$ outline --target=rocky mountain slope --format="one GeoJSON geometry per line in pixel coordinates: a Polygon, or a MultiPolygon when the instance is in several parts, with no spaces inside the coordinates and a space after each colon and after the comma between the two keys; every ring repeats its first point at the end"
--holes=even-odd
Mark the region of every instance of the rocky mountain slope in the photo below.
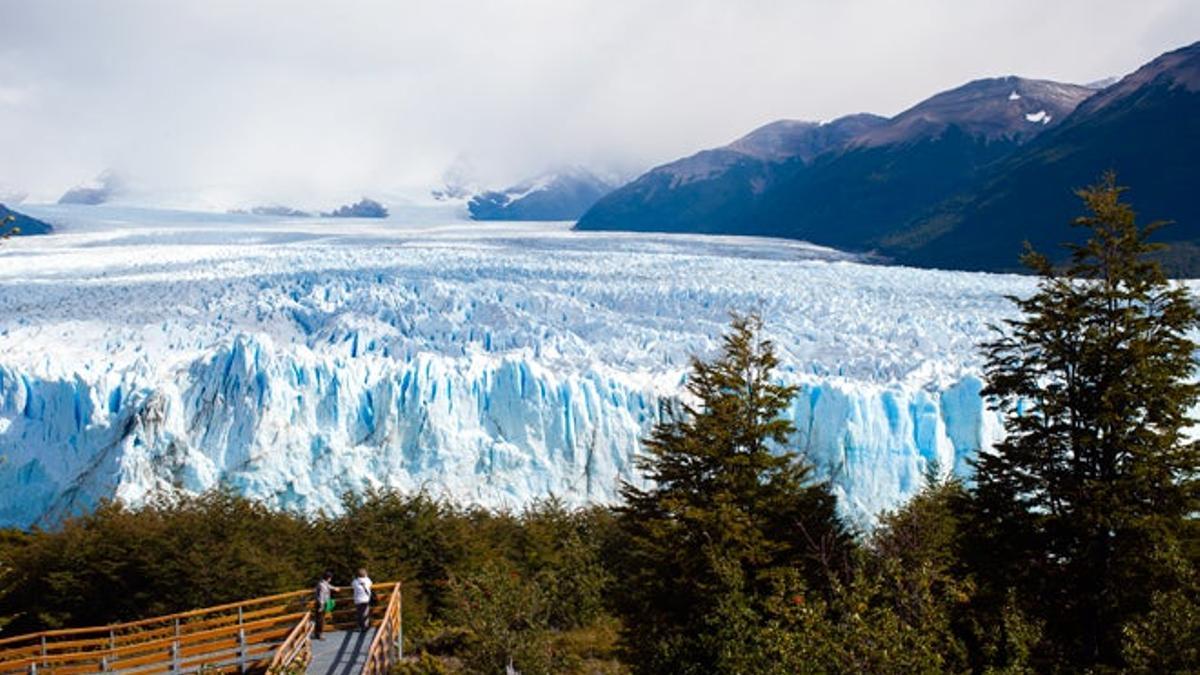
{"type": "Polygon", "coordinates": [[[1103,170],[1116,170],[1119,182],[1131,187],[1128,197],[1144,220],[1167,219],[1174,221],[1155,236],[1171,246],[1163,257],[1174,274],[1200,277],[1200,204],[1195,197],[1200,180],[1200,43],[1162,56],[1082,103],[1064,123],[992,166],[968,188],[937,205],[884,245],[900,260],[918,265],[975,269],[1001,269],[1010,265],[1024,238],[1045,251],[1054,251],[1058,243],[1079,237],[1069,222],[1079,211],[1079,201],[1071,190],[1095,182],[1103,170]]]}
{"type": "Polygon", "coordinates": [[[1013,77],[978,80],[934,96],[889,119],[861,114],[822,125],[789,121],[770,124],[733,143],[655,168],[601,200],[577,222],[581,230],[634,230],[767,235],[796,238],[855,251],[872,251],[906,264],[966,269],[1013,270],[1024,239],[1049,249],[1075,236],[1068,224],[1079,207],[1072,190],[1094,181],[1105,169],[1116,169],[1122,182],[1137,188],[1131,197],[1144,214],[1177,219],[1182,224],[1163,234],[1176,242],[1168,259],[1177,274],[1200,273],[1189,252],[1200,239],[1196,202],[1188,198],[1189,186],[1200,183],[1200,127],[1197,123],[1198,44],[1169,53],[1105,89],[1013,77]]]}

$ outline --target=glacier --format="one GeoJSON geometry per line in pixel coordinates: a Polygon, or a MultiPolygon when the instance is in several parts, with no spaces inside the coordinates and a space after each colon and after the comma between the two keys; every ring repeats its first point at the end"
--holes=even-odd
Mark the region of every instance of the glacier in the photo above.
{"type": "Polygon", "coordinates": [[[160,494],[225,486],[276,507],[310,513],[339,511],[342,494],[376,488],[416,491],[495,508],[518,508],[553,494],[569,504],[614,503],[622,480],[638,483],[639,441],[683,390],[690,355],[712,356],[732,310],[761,312],[781,359],[779,379],[800,387],[789,412],[797,427],[792,443],[831,484],[844,515],[863,527],[919,489],[930,466],[967,476],[970,459],[1002,437],[1000,420],[981,397],[979,343],[1014,309],[1004,295],[1029,293],[1034,280],[1019,276],[933,271],[878,265],[844,253],[798,242],[757,238],[574,232],[568,223],[476,223],[436,209],[397,209],[388,220],[294,219],[102,206],[34,206],[28,212],[57,224],[56,235],[15,239],[0,247],[0,526],[49,526],[113,497],[135,505],[160,494]]]}

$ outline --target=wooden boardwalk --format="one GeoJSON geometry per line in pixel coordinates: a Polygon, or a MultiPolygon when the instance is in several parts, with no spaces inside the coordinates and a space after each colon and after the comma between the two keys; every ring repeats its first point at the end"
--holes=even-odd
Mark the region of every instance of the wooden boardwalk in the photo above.
{"type": "Polygon", "coordinates": [[[347,588],[335,593],[335,610],[326,622],[330,629],[322,641],[313,640],[312,590],[298,591],[121,624],[84,628],[56,630],[0,638],[0,675],[78,675],[121,672],[130,675],[149,675],[204,672],[241,674],[310,672],[325,675],[384,675],[402,654],[401,584],[392,582],[374,586],[380,603],[372,609],[372,631],[365,633],[345,630],[353,626],[354,612],[347,588]]]}
{"type": "Polygon", "coordinates": [[[362,672],[367,660],[369,649],[376,632],[375,628],[371,628],[368,632],[364,633],[355,630],[327,632],[321,640],[313,640],[311,644],[312,659],[308,666],[308,672],[314,675],[354,675],[362,672]]]}

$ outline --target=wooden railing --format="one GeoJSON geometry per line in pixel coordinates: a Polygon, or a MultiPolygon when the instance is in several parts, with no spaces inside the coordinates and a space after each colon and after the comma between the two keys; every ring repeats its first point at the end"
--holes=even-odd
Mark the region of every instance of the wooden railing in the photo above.
{"type": "MultiPolygon", "coordinates": [[[[290,644],[297,649],[284,656],[290,663],[309,654],[312,590],[302,590],[137,621],[98,627],[44,631],[0,639],[0,674],[19,673],[52,673],[58,675],[119,671],[134,674],[195,672],[202,669],[223,672],[242,672],[261,671],[272,665],[284,645],[290,644]]],[[[342,602],[333,615],[333,628],[352,625],[354,612],[351,603],[342,602]]],[[[399,584],[385,583],[376,586],[383,593],[397,588],[399,584]]],[[[348,593],[345,588],[338,596],[348,593]]]]}
{"type": "Polygon", "coordinates": [[[402,599],[401,584],[397,582],[393,587],[375,635],[371,643],[363,670],[363,675],[384,675],[390,671],[392,665],[402,657],[402,622],[401,617],[402,599]]]}
{"type": "Polygon", "coordinates": [[[313,611],[306,612],[287,637],[276,649],[267,669],[269,675],[280,675],[305,670],[312,659],[311,640],[311,635],[313,627],[313,611]]]}
{"type": "Polygon", "coordinates": [[[27,673],[48,672],[64,674],[120,671],[142,673],[194,670],[202,668],[249,670],[265,660],[303,615],[303,605],[312,592],[297,591],[191,611],[101,627],[53,630],[0,639],[0,673],[27,673]]]}

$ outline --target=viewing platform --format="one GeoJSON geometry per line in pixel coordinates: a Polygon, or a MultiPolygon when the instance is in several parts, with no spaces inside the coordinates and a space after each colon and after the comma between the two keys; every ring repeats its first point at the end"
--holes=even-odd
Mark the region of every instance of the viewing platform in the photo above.
{"type": "Polygon", "coordinates": [[[326,619],[327,630],[322,640],[314,640],[313,590],[302,590],[130,622],[94,627],[43,631],[0,639],[0,674],[30,674],[78,675],[90,673],[124,673],[142,675],[165,673],[316,673],[322,675],[382,675],[402,656],[401,587],[399,581],[375,584],[376,604],[371,608],[371,629],[362,633],[354,629],[354,608],[347,588],[334,593],[335,609],[326,619]]]}

